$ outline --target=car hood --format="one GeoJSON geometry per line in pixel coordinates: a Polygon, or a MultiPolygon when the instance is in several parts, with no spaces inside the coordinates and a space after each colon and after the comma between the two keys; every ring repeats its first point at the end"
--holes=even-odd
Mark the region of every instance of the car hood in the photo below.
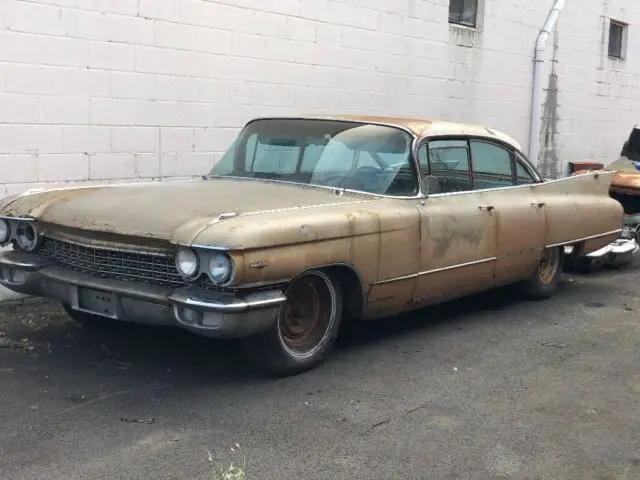
{"type": "Polygon", "coordinates": [[[345,205],[374,200],[376,196],[346,192],[340,196],[330,189],[257,180],[213,178],[205,180],[82,187],[47,190],[27,193],[4,201],[0,209],[0,215],[33,218],[47,224],[75,229],[165,240],[183,244],[190,243],[203,231],[226,217],[250,216],[255,220],[258,216],[275,212],[345,205]]]}

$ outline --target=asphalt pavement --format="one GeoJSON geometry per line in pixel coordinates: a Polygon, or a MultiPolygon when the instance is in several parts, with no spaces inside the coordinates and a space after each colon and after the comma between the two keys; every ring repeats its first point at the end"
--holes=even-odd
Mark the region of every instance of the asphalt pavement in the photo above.
{"type": "Polygon", "coordinates": [[[112,332],[88,332],[73,324],[58,306],[44,302],[0,308],[0,480],[214,479],[212,465],[245,464],[247,479],[269,480],[360,479],[559,479],[632,480],[640,477],[640,269],[617,271],[604,270],[588,275],[566,274],[558,296],[543,302],[526,302],[507,288],[403,316],[350,328],[340,340],[328,363],[301,376],[282,379],[268,378],[252,370],[234,342],[215,342],[173,329],[127,328],[112,332]]]}

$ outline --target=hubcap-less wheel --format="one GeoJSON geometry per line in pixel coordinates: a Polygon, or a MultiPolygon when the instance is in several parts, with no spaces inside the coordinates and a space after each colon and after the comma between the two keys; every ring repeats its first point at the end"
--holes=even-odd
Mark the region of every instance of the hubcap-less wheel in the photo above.
{"type": "Polygon", "coordinates": [[[276,321],[264,332],[243,339],[243,348],[256,367],[266,372],[279,375],[291,375],[306,371],[322,363],[328,355],[337,336],[342,317],[343,299],[342,283],[336,273],[330,271],[314,270],[300,275],[290,283],[285,293],[286,301],[279,307],[276,321]]]}
{"type": "Polygon", "coordinates": [[[538,264],[538,278],[541,283],[545,285],[551,284],[554,280],[560,264],[559,260],[560,252],[559,248],[553,248],[549,249],[545,249],[538,264]]]}
{"type": "Polygon", "coordinates": [[[291,285],[287,292],[287,300],[280,312],[278,319],[278,326],[281,343],[290,355],[301,359],[312,356],[321,348],[329,334],[336,317],[336,309],[335,290],[329,278],[321,272],[312,272],[298,279],[291,285]]]}
{"type": "Polygon", "coordinates": [[[550,248],[543,251],[534,271],[527,280],[523,280],[520,284],[524,293],[528,298],[539,300],[548,298],[557,292],[561,278],[565,256],[564,248],[550,248]]]}

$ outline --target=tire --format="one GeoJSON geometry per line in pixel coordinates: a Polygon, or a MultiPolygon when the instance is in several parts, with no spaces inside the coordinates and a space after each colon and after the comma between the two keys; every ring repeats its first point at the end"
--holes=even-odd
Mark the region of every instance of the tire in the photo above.
{"type": "Polygon", "coordinates": [[[563,271],[564,257],[564,251],[562,247],[557,247],[549,249],[545,249],[539,261],[533,274],[527,280],[522,283],[522,290],[526,297],[533,300],[540,300],[549,298],[557,292],[563,271]]]}
{"type": "Polygon", "coordinates": [[[117,327],[122,323],[116,320],[113,320],[72,309],[69,305],[63,303],[62,306],[69,317],[81,326],[89,330],[101,330],[118,328],[117,327]]]}
{"type": "Polygon", "coordinates": [[[319,270],[314,270],[305,273],[292,281],[285,292],[287,299],[279,309],[276,322],[265,332],[242,340],[243,348],[247,356],[256,367],[266,373],[281,376],[295,375],[312,369],[323,363],[331,350],[339,332],[343,311],[343,293],[340,282],[336,275],[319,270]]]}

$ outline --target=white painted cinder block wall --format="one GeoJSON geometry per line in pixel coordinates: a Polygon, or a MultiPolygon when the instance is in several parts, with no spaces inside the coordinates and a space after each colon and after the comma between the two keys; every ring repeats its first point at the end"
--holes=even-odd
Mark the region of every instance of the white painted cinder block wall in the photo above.
{"type": "MultiPolygon", "coordinates": [[[[479,30],[449,26],[447,0],[0,0],[0,197],[38,186],[134,179],[144,181],[206,173],[246,120],[259,115],[336,112],[385,113],[477,122],[505,131],[527,147],[535,36],[554,0],[484,0],[479,30]]],[[[542,160],[548,175],[559,175],[568,161],[584,159],[614,160],[640,109],[640,3],[635,0],[569,0],[547,52],[546,87],[553,78],[544,110],[542,160]],[[608,17],[630,23],[625,62],[607,59],[608,17]]]]}

